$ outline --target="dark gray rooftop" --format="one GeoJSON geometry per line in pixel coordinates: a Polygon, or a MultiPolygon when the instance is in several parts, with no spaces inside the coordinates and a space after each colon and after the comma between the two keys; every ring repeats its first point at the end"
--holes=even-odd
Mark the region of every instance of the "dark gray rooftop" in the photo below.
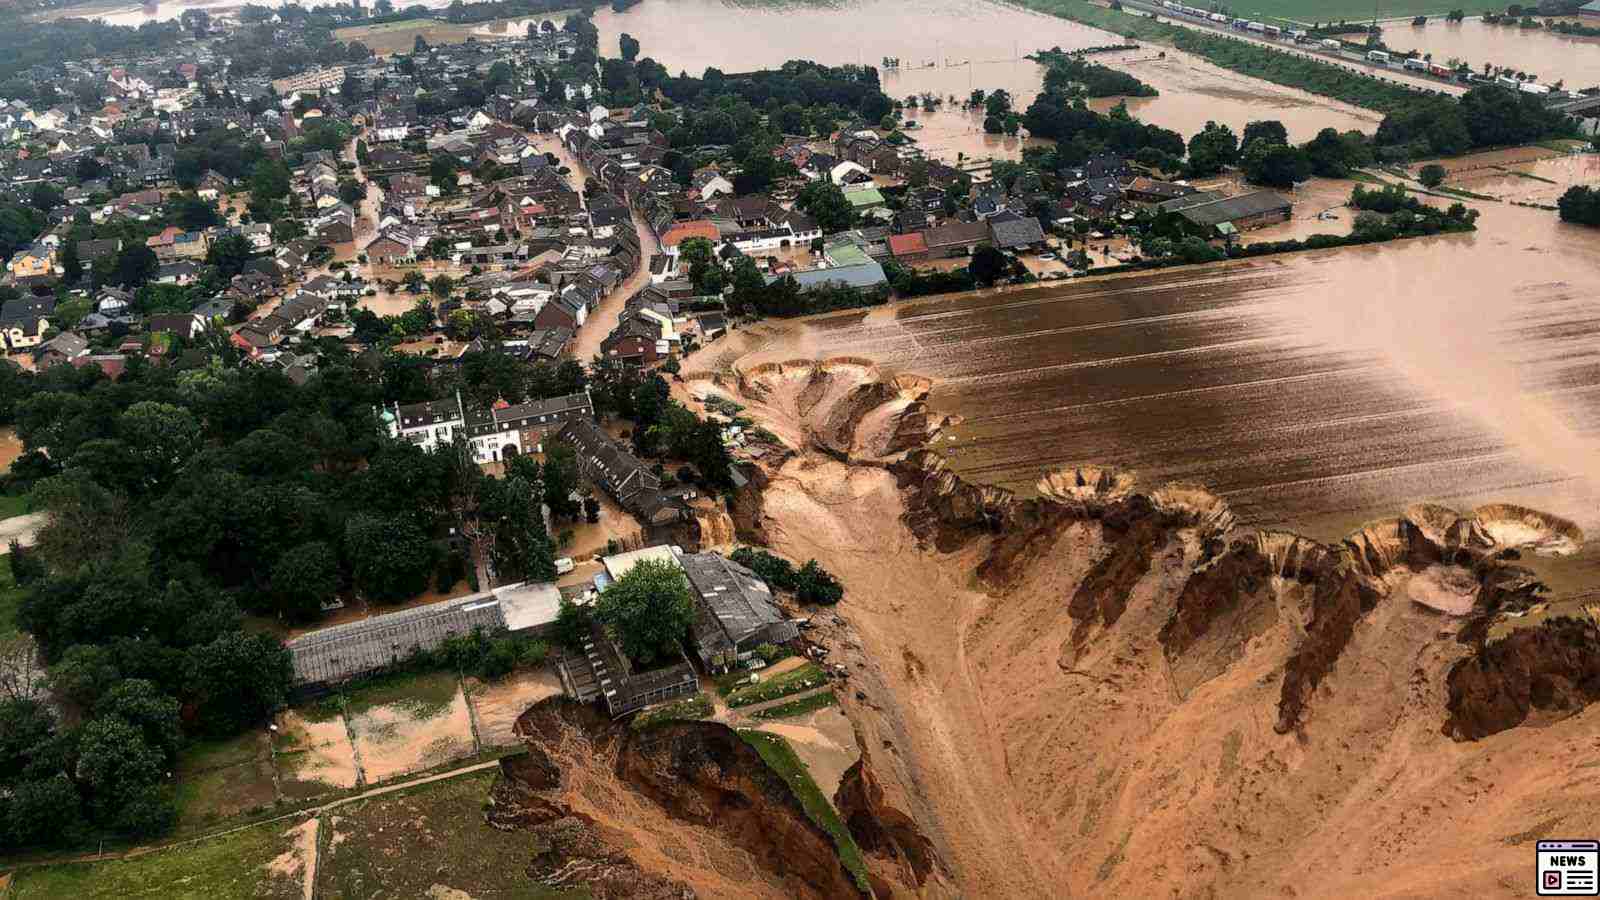
{"type": "Polygon", "coordinates": [[[503,630],[506,626],[500,602],[492,593],[482,593],[449,601],[403,610],[320,630],[287,642],[296,684],[311,684],[335,682],[380,669],[408,656],[417,648],[432,649],[451,636],[468,634],[478,627],[490,632],[503,630]]]}

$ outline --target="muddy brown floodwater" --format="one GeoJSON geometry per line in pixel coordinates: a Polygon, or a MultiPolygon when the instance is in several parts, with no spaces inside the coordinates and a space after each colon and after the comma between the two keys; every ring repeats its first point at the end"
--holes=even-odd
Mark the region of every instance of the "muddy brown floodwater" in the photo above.
{"type": "MultiPolygon", "coordinates": [[[[1123,43],[1123,37],[1051,16],[985,2],[869,0],[834,7],[808,6],[801,9],[732,6],[720,0],[647,0],[619,14],[603,6],[595,15],[603,52],[614,53],[621,32],[640,40],[642,51],[672,71],[700,75],[708,66],[735,73],[773,67],[795,58],[835,65],[857,63],[879,67],[883,91],[897,99],[928,93],[943,97],[967,97],[973,88],[1010,91],[1019,110],[1026,107],[1041,88],[1042,69],[1023,55],[1045,48],[1079,49],[1123,43]],[[884,57],[898,57],[902,66],[892,70],[881,67],[884,57]]],[[[1266,118],[1282,120],[1294,140],[1308,140],[1323,127],[1373,132],[1381,116],[1299,91],[1247,79],[1177,51],[1154,49],[1099,55],[1095,60],[1130,72],[1160,91],[1160,97],[1129,100],[1131,112],[1187,136],[1212,119],[1239,130],[1250,121],[1266,118]]],[[[987,137],[956,113],[944,113],[939,134],[923,137],[928,153],[952,160],[958,151],[970,157],[1017,157],[1021,143],[987,137]]],[[[1096,109],[1109,109],[1119,98],[1095,101],[1096,109]]]]}
{"type": "MultiPolygon", "coordinates": [[[[934,446],[967,479],[1030,493],[1041,475],[1068,465],[1099,462],[1135,471],[1141,483],[1197,482],[1220,494],[1245,524],[1289,529],[1334,540],[1362,523],[1424,499],[1466,508],[1493,500],[1519,503],[1570,518],[1587,530],[1600,528],[1600,355],[1594,338],[1600,333],[1600,240],[1548,212],[1486,202],[1478,233],[1033,288],[912,302],[743,332],[691,368],[842,356],[870,359],[891,371],[932,377],[931,407],[960,419],[934,446]]],[[[1596,573],[1590,560],[1548,575],[1556,588],[1573,588],[1596,573]]]]}
{"type": "Polygon", "coordinates": [[[1437,62],[1457,58],[1480,72],[1485,63],[1512,68],[1536,75],[1546,85],[1562,79],[1569,90],[1600,85],[1600,39],[1568,36],[1540,29],[1525,31],[1519,28],[1485,25],[1481,19],[1473,18],[1452,25],[1436,20],[1421,28],[1413,28],[1404,22],[1384,23],[1384,42],[1396,50],[1430,53],[1437,62]]]}

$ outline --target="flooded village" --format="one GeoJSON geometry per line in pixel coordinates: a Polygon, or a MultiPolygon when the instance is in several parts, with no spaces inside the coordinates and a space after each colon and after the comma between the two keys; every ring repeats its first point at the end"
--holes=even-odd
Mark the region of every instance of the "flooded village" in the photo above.
{"type": "Polygon", "coordinates": [[[953,897],[1102,895],[1523,896],[1531,841],[1591,835],[1600,825],[1586,769],[1600,729],[1600,446],[1600,11],[1575,0],[1444,17],[1423,3],[1332,23],[1310,4],[951,0],[776,4],[713,0],[149,4],[50,1],[15,17],[0,63],[0,424],[6,447],[0,493],[0,728],[0,897],[953,897]]]}

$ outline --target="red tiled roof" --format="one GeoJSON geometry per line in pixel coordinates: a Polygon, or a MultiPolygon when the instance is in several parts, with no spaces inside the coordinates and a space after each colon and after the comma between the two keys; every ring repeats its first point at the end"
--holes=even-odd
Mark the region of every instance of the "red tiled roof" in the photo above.
{"type": "Polygon", "coordinates": [[[928,246],[921,231],[908,234],[892,235],[887,239],[891,254],[897,257],[928,253],[928,246]]]}

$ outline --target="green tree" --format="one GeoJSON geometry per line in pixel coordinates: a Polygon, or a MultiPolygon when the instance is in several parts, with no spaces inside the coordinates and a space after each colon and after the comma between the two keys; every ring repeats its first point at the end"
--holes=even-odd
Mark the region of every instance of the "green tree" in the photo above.
{"type": "Polygon", "coordinates": [[[163,763],[169,765],[175,758],[180,744],[179,707],[178,701],[163,693],[153,682],[143,679],[127,679],[118,683],[95,703],[95,715],[99,718],[117,718],[139,730],[146,745],[159,751],[163,757],[163,763]]]}
{"type": "Polygon", "coordinates": [[[340,585],[340,576],[337,557],[329,545],[320,541],[309,541],[286,550],[273,566],[270,582],[270,602],[277,611],[294,621],[308,621],[320,614],[323,605],[333,599],[340,585]]]}
{"type": "Polygon", "coordinates": [[[504,479],[483,478],[478,485],[479,522],[481,526],[494,532],[494,560],[500,579],[504,581],[550,581],[555,579],[554,551],[544,525],[541,509],[542,485],[514,473],[504,479]]]}
{"type": "Polygon", "coordinates": [[[1240,166],[1249,182],[1272,187],[1287,188],[1310,177],[1313,169],[1310,158],[1304,150],[1279,143],[1273,143],[1261,138],[1247,144],[1240,160],[1240,166]]]}
{"type": "Polygon", "coordinates": [[[1568,189],[1558,201],[1558,209],[1561,220],[1569,223],[1592,226],[1600,226],[1600,189],[1580,185],[1568,189]]]}
{"type": "Polygon", "coordinates": [[[634,662],[646,668],[657,662],[669,662],[678,650],[678,643],[687,632],[693,619],[694,609],[686,577],[681,568],[671,562],[647,560],[637,564],[618,580],[606,588],[595,603],[595,617],[615,635],[623,650],[634,662]]]}
{"type": "Polygon", "coordinates": [[[290,196],[290,172],[282,162],[271,158],[266,158],[257,163],[252,172],[250,179],[250,190],[252,200],[258,203],[280,200],[290,196]]]}
{"type": "Polygon", "coordinates": [[[0,823],[0,842],[13,847],[52,846],[69,846],[81,838],[84,826],[78,789],[64,772],[46,778],[21,782],[14,787],[9,801],[0,807],[4,819],[0,823]]]}
{"type": "Polygon", "coordinates": [[[69,236],[64,242],[59,259],[63,270],[63,280],[68,284],[76,284],[80,279],[83,272],[83,266],[78,252],[77,241],[69,236]]]}
{"type": "Polygon", "coordinates": [[[823,232],[830,233],[849,229],[853,225],[855,216],[853,208],[840,187],[825,179],[807,184],[798,194],[794,205],[816,221],[823,232]]]}
{"type": "Polygon", "coordinates": [[[1425,186],[1430,188],[1437,187],[1444,182],[1448,172],[1441,164],[1426,164],[1419,170],[1418,179],[1425,186]]]}
{"type": "Polygon", "coordinates": [[[229,279],[241,273],[251,257],[252,249],[248,241],[242,235],[227,235],[212,242],[208,250],[206,260],[207,264],[217,267],[219,276],[224,279],[229,279]]]}
{"type": "Polygon", "coordinates": [[[983,285],[992,285],[1003,277],[1009,266],[1009,261],[1003,253],[991,245],[985,245],[978,248],[973,254],[967,268],[977,282],[983,285]]]}
{"type": "Polygon", "coordinates": [[[455,280],[447,274],[441,273],[433,278],[429,283],[430,290],[436,296],[442,298],[446,298],[451,295],[455,287],[455,280]]]}
{"type": "Polygon", "coordinates": [[[1246,147],[1254,141],[1261,140],[1274,144],[1289,144],[1288,132],[1281,122],[1274,120],[1262,120],[1247,123],[1240,141],[1241,147],[1246,147]]]}
{"type": "Polygon", "coordinates": [[[116,717],[102,717],[88,721],[81,729],[76,777],[89,796],[95,819],[103,825],[121,830],[135,830],[122,828],[124,808],[140,800],[145,789],[159,783],[167,767],[162,752],[146,743],[139,728],[116,717]]]}
{"type": "Polygon", "coordinates": [[[544,502],[554,518],[572,520],[578,515],[581,509],[579,501],[572,499],[578,484],[578,474],[576,453],[570,446],[560,443],[553,443],[547,450],[542,476],[544,502]]]}
{"type": "Polygon", "coordinates": [[[1202,177],[1216,174],[1236,162],[1238,155],[1238,141],[1228,126],[1208,121],[1204,130],[1191,137],[1188,146],[1188,166],[1190,175],[1202,177]]]}
{"type": "Polygon", "coordinates": [[[801,602],[831,605],[837,604],[843,598],[843,587],[838,580],[819,565],[816,560],[812,559],[799,569],[795,576],[795,586],[796,596],[801,602]]]}
{"type": "Polygon", "coordinates": [[[409,519],[388,519],[364,513],[350,517],[345,532],[346,550],[356,585],[368,599],[378,602],[391,602],[415,596],[427,589],[434,568],[435,556],[433,548],[420,528],[409,519]]]}
{"type": "Polygon", "coordinates": [[[127,289],[137,289],[151,280],[160,268],[155,252],[141,242],[127,243],[115,257],[115,264],[110,275],[110,283],[118,284],[127,289]]]}
{"type": "Polygon", "coordinates": [[[249,634],[234,629],[207,643],[191,648],[188,653],[188,691],[199,703],[199,722],[202,729],[212,734],[229,735],[262,723],[286,703],[292,678],[290,656],[277,639],[265,634],[249,634]]]}
{"type": "Polygon", "coordinates": [[[118,418],[118,431],[139,465],[143,484],[148,488],[167,484],[169,480],[199,448],[201,435],[200,424],[189,410],[183,407],[155,401],[142,401],[131,406],[118,418]]]}
{"type": "Polygon", "coordinates": [[[621,58],[630,63],[635,61],[641,48],[640,42],[629,34],[624,32],[619,36],[619,46],[621,58]]]}

